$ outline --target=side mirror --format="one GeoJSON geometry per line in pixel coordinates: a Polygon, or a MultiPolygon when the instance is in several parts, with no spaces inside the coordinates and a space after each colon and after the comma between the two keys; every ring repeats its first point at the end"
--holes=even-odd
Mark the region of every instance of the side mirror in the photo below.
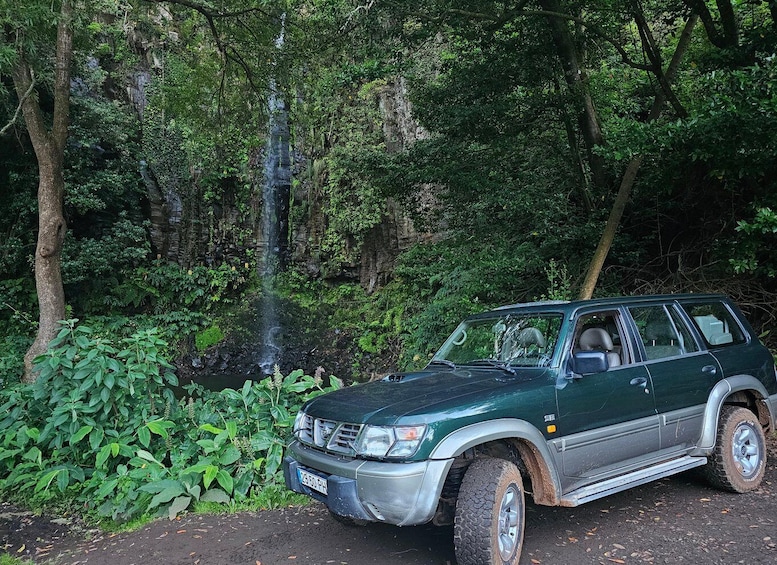
{"type": "Polygon", "coordinates": [[[609,369],[609,363],[607,353],[602,351],[581,351],[573,354],[570,365],[571,370],[573,374],[571,378],[578,378],[582,376],[604,372],[609,369]]]}

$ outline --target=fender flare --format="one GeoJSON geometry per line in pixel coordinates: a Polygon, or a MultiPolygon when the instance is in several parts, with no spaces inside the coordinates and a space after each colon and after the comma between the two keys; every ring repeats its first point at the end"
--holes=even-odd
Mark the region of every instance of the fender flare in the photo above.
{"type": "MultiPolygon", "coordinates": [[[[714,386],[708,398],[704,411],[701,436],[696,448],[690,455],[709,455],[714,449],[716,441],[718,422],[720,411],[727,398],[732,394],[741,391],[751,391],[756,393],[760,396],[760,400],[769,400],[769,394],[762,382],[750,375],[735,375],[721,380],[714,386]]],[[[766,402],[771,423],[775,423],[775,415],[769,402],[766,402]]]]}
{"type": "Polygon", "coordinates": [[[430,455],[430,459],[448,459],[457,457],[469,449],[488,442],[507,439],[512,440],[519,440],[519,449],[532,479],[535,503],[546,505],[558,505],[561,498],[561,482],[547,441],[538,429],[528,422],[520,419],[502,418],[467,425],[452,432],[440,441],[430,455]]]}

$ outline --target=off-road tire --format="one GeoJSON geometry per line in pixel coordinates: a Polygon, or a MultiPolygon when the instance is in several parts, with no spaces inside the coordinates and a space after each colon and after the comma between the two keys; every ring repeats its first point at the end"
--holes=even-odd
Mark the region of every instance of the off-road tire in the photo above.
{"type": "Polygon", "coordinates": [[[722,407],[719,420],[715,449],[703,471],[708,482],[718,488],[738,493],[744,493],[758,488],[764,476],[766,465],[766,450],[765,437],[762,427],[754,413],[745,408],[727,405],[722,407]]]}
{"type": "Polygon", "coordinates": [[[509,461],[493,458],[485,458],[474,461],[467,470],[463,479],[457,500],[454,527],[454,545],[458,565],[518,565],[524,536],[525,505],[522,478],[516,465],[509,461]]]}
{"type": "Polygon", "coordinates": [[[360,519],[339,515],[335,513],[330,510],[329,513],[332,518],[338,522],[346,526],[351,527],[361,527],[366,526],[369,522],[368,520],[360,519]]]}

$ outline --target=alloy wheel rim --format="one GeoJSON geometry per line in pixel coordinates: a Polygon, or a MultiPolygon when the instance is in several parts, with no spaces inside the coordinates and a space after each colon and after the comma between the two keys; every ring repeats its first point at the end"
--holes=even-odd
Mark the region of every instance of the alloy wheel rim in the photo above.
{"type": "Polygon", "coordinates": [[[735,464],[744,478],[749,478],[756,474],[760,465],[761,455],[760,447],[756,433],[750,425],[743,423],[738,426],[734,432],[732,444],[732,452],[735,464]]]}
{"type": "Polygon", "coordinates": [[[515,485],[510,485],[503,495],[498,516],[498,532],[497,532],[500,555],[503,561],[508,561],[514,553],[518,543],[518,537],[520,513],[520,493],[515,485]]]}

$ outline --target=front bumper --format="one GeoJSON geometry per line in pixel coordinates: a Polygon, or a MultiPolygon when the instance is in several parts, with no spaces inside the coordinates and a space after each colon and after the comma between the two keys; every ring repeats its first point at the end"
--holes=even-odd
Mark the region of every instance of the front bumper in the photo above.
{"type": "Polygon", "coordinates": [[[312,449],[294,441],[289,448],[283,464],[286,485],[290,490],[310,496],[325,503],[333,513],[352,518],[403,526],[427,523],[433,518],[445,479],[453,459],[431,460],[419,462],[395,463],[359,460],[335,456],[312,449]],[[310,471],[327,480],[327,496],[300,483],[298,468],[310,471]]]}

